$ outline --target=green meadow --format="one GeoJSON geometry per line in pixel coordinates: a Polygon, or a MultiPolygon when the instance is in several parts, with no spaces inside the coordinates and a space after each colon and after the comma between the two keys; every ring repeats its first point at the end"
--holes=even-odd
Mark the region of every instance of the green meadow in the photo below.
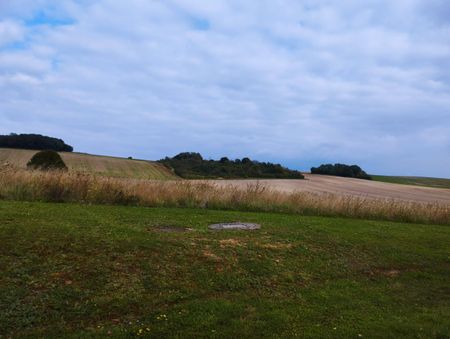
{"type": "Polygon", "coordinates": [[[47,338],[144,337],[154,338],[293,337],[340,338],[448,338],[450,333],[450,230],[448,226],[361,220],[274,213],[239,212],[181,208],[156,208],[0,201],[0,338],[43,337],[47,338]],[[234,221],[261,223],[262,229],[255,231],[211,231],[206,227],[212,223],[234,221]]]}

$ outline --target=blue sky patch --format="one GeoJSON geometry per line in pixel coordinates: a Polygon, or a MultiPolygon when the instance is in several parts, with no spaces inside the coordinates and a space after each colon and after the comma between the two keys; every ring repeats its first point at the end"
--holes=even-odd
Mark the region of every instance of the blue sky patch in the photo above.
{"type": "Polygon", "coordinates": [[[191,24],[194,29],[202,31],[206,31],[210,29],[211,26],[209,21],[207,19],[201,18],[193,18],[195,17],[191,18],[191,24]]]}
{"type": "Polygon", "coordinates": [[[50,15],[45,11],[38,11],[34,16],[29,19],[26,20],[25,23],[28,26],[32,26],[45,25],[54,27],[57,26],[67,25],[71,25],[75,23],[75,20],[68,18],[61,17],[57,17],[52,15],[50,15]]]}

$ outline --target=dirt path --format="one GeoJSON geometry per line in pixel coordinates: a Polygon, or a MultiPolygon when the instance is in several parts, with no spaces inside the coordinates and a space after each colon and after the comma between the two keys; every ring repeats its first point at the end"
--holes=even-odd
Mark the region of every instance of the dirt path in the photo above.
{"type": "Polygon", "coordinates": [[[250,183],[254,183],[258,182],[269,188],[285,192],[293,192],[298,191],[319,193],[319,192],[354,195],[376,198],[391,198],[409,201],[426,202],[436,202],[450,204],[450,189],[445,189],[422,187],[388,183],[366,180],[319,175],[305,174],[305,180],[269,179],[256,180],[252,179],[246,180],[211,180],[219,185],[231,185],[242,188],[246,187],[250,183]]]}

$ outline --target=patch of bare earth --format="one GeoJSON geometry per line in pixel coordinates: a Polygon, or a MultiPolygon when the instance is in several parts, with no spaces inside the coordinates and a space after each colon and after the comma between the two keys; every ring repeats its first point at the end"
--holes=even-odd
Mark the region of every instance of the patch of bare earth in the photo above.
{"type": "Polygon", "coordinates": [[[208,259],[212,261],[217,261],[215,262],[221,261],[221,258],[208,249],[205,249],[203,252],[203,256],[208,259]]]}
{"type": "Polygon", "coordinates": [[[194,229],[190,228],[174,226],[157,226],[159,227],[151,228],[147,228],[148,231],[154,231],[166,233],[179,233],[191,231],[194,229]]]}
{"type": "Polygon", "coordinates": [[[243,243],[240,241],[236,239],[224,239],[219,241],[220,247],[224,248],[225,247],[234,247],[243,246],[243,243]]]}
{"type": "Polygon", "coordinates": [[[273,249],[275,250],[288,249],[292,247],[292,244],[286,243],[281,243],[277,242],[275,243],[271,243],[259,244],[259,246],[265,249],[273,249]]]}
{"type": "Polygon", "coordinates": [[[379,276],[383,276],[391,278],[396,277],[400,275],[401,271],[396,269],[386,269],[376,268],[366,272],[369,276],[374,277],[379,276]]]}

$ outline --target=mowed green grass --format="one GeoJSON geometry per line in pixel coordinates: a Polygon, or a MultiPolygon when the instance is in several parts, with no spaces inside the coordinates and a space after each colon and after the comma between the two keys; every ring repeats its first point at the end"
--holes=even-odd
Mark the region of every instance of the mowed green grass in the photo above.
{"type": "Polygon", "coordinates": [[[450,188],[450,179],[441,178],[421,177],[396,176],[390,176],[370,175],[374,181],[378,181],[390,183],[393,183],[409,185],[430,187],[441,188],[450,188]]]}
{"type": "Polygon", "coordinates": [[[450,331],[450,228],[446,226],[423,225],[279,214],[186,209],[127,207],[15,202],[0,201],[0,337],[46,337],[50,338],[123,337],[143,336],[157,338],[165,337],[218,338],[276,337],[353,338],[448,338],[450,331]],[[256,231],[208,231],[208,223],[243,221],[260,223],[263,229],[256,231]],[[184,232],[163,232],[164,226],[174,229],[191,228],[184,232]]]}
{"type": "MultiPolygon", "coordinates": [[[[153,161],[138,160],[115,157],[93,155],[73,152],[59,152],[69,170],[96,174],[114,177],[119,177],[141,179],[176,179],[177,177],[171,171],[161,164],[153,161]]],[[[19,167],[25,168],[27,163],[37,151],[33,150],[12,149],[0,148],[0,164],[7,162],[19,167]]]]}

